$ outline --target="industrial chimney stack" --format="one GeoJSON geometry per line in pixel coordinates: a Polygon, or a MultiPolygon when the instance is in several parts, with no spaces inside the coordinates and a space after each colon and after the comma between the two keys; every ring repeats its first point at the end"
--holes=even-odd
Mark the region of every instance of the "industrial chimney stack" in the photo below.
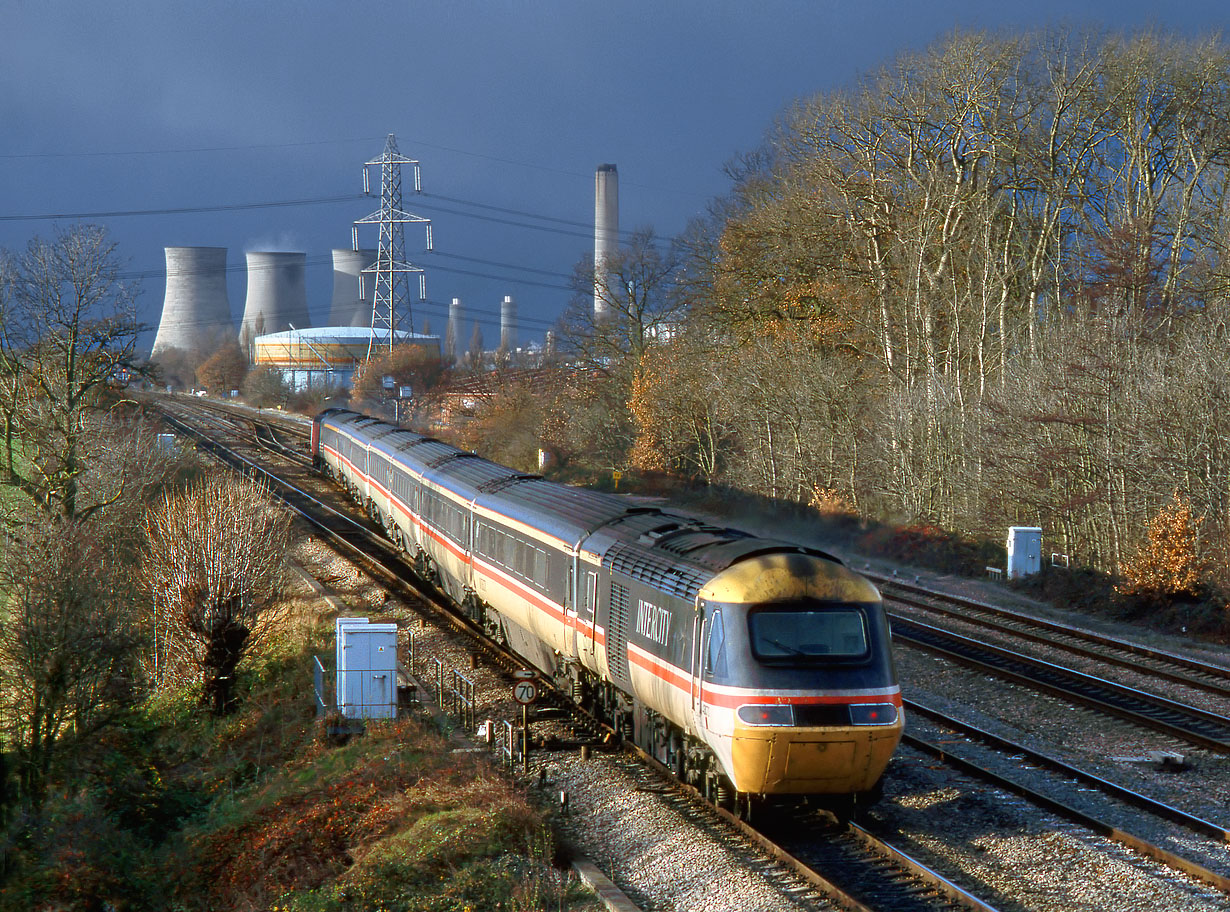
{"type": "Polygon", "coordinates": [[[170,348],[191,352],[212,353],[225,339],[233,338],[234,330],[226,284],[226,247],[165,247],[166,287],[163,311],[151,353],[152,357],[170,348]]]}
{"type": "Polygon", "coordinates": [[[305,329],[310,326],[306,300],[305,272],[306,254],[301,252],[248,251],[247,256],[247,293],[240,335],[241,342],[250,343],[259,335],[283,331],[290,328],[305,329]]]}
{"type": "Polygon", "coordinates": [[[500,347],[505,351],[510,353],[515,350],[517,341],[516,312],[516,305],[513,297],[506,295],[503,300],[501,307],[501,326],[500,347]]]}
{"type": "Polygon", "coordinates": [[[454,297],[450,303],[446,339],[448,350],[443,354],[450,363],[458,363],[465,350],[465,341],[461,338],[463,314],[460,298],[454,297]]]}
{"type": "Polygon", "coordinates": [[[373,275],[361,276],[362,270],[376,262],[377,250],[373,249],[354,250],[347,248],[334,248],[332,252],[334,281],[333,292],[328,325],[336,327],[353,326],[372,326],[372,312],[376,283],[373,275]],[[360,280],[362,276],[363,282],[362,295],[360,291],[360,280]]]}
{"type": "Polygon", "coordinates": [[[618,174],[615,164],[602,164],[597,169],[595,177],[594,296],[594,320],[598,323],[609,315],[610,299],[606,287],[609,270],[608,263],[612,262],[618,253],[619,241],[618,186],[618,174]]]}

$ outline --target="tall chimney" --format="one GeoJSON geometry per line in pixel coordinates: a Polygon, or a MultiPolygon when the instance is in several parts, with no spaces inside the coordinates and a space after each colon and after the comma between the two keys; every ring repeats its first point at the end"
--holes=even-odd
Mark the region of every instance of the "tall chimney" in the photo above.
{"type": "Polygon", "coordinates": [[[605,287],[609,272],[608,264],[617,255],[619,246],[618,179],[616,164],[602,164],[597,169],[595,178],[594,295],[594,313],[595,323],[608,317],[610,303],[605,287]]]}
{"type": "Polygon", "coordinates": [[[453,297],[449,307],[446,340],[450,347],[445,353],[445,357],[453,363],[458,363],[460,353],[464,353],[466,341],[461,338],[463,313],[460,298],[453,297]]]}
{"type": "Polygon", "coordinates": [[[516,312],[516,305],[513,296],[505,295],[501,307],[501,326],[500,347],[510,353],[515,350],[517,341],[516,312]]]}
{"type": "Polygon", "coordinates": [[[161,318],[151,353],[153,357],[171,347],[191,352],[209,353],[217,349],[224,339],[233,338],[234,330],[226,284],[226,247],[165,247],[166,289],[161,318]]]}

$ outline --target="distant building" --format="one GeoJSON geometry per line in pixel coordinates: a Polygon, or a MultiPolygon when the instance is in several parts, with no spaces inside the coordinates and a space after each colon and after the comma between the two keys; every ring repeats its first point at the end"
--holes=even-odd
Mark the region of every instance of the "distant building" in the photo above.
{"type": "MultiPolygon", "coordinates": [[[[270,366],[280,371],[294,390],[319,386],[351,387],[356,366],[365,360],[374,335],[377,345],[387,345],[389,330],[366,327],[321,327],[304,330],[289,330],[258,336],[254,343],[254,362],[256,366],[270,366]]],[[[395,342],[399,345],[419,345],[427,347],[438,353],[440,349],[440,337],[403,331],[397,333],[395,342]]]]}
{"type": "Polygon", "coordinates": [[[444,426],[463,422],[479,414],[484,406],[509,387],[527,384],[538,393],[580,381],[592,373],[571,367],[541,368],[488,371],[461,377],[445,389],[437,391],[433,397],[438,405],[435,421],[444,426]]]}

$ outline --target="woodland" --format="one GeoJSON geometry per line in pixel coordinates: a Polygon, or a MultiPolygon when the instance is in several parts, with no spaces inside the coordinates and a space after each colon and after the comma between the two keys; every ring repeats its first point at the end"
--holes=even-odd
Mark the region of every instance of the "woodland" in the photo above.
{"type": "MultiPolygon", "coordinates": [[[[781,113],[759,147],[731,164],[732,190],[671,243],[639,231],[604,268],[578,267],[576,299],[561,333],[561,350],[612,381],[598,394],[566,390],[555,404],[507,402],[508,413],[540,409],[535,432],[566,457],[583,453],[610,468],[655,472],[835,511],[1000,541],[1011,525],[1042,526],[1046,549],[1080,566],[1114,575],[1131,566],[1157,524],[1180,522],[1202,581],[1220,581],[1229,540],[1230,415],[1226,411],[1230,148],[1230,48],[1223,42],[1145,35],[1128,38],[1047,32],[1018,36],[958,34],[919,54],[904,56],[848,89],[801,99],[781,113]],[[590,307],[595,281],[610,316],[596,325],[590,307]]],[[[480,425],[474,438],[499,447],[517,434],[485,433],[480,425]]]]}

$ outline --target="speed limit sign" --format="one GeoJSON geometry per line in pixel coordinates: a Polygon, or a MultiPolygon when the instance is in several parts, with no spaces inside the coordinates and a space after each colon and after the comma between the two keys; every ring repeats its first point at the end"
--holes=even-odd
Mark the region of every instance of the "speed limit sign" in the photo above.
{"type": "Polygon", "coordinates": [[[515,683],[513,696],[515,700],[522,705],[529,705],[535,701],[537,694],[537,689],[534,681],[526,680],[520,680],[515,683]]]}

